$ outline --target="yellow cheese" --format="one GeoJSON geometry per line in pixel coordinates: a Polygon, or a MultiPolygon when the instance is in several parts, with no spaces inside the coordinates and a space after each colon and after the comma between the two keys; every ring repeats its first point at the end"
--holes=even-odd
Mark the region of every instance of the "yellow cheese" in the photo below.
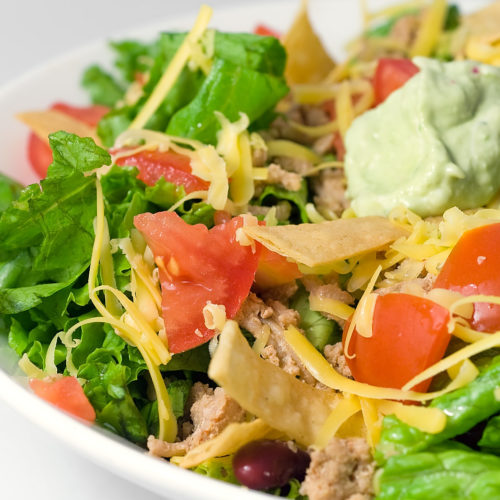
{"type": "Polygon", "coordinates": [[[447,10],[447,0],[434,0],[426,12],[410,52],[411,57],[420,56],[430,56],[439,39],[439,35],[441,34],[447,10]]]}
{"type": "Polygon", "coordinates": [[[197,18],[193,27],[186,37],[174,56],[169,65],[146,102],[138,114],[130,125],[130,129],[139,129],[143,128],[172,88],[176,82],[183,68],[193,53],[193,48],[198,42],[208,26],[212,13],[212,9],[206,5],[202,5],[197,18]]]}
{"type": "Polygon", "coordinates": [[[275,157],[282,156],[302,159],[310,162],[314,164],[318,163],[322,160],[317,154],[310,149],[302,145],[288,140],[272,140],[267,142],[267,148],[269,157],[275,157]]]}
{"type": "Polygon", "coordinates": [[[315,439],[313,446],[318,449],[323,449],[336,434],[340,428],[347,420],[361,409],[359,399],[355,396],[350,396],[348,395],[338,401],[320,430],[315,439]]]}
{"type": "Polygon", "coordinates": [[[322,297],[314,294],[310,294],[309,301],[310,309],[314,311],[324,312],[330,314],[343,320],[349,319],[354,313],[355,309],[347,304],[338,300],[327,297],[322,297]]]}
{"type": "Polygon", "coordinates": [[[347,80],[343,82],[342,81],[339,93],[335,102],[336,114],[340,132],[343,139],[354,118],[354,111],[351,96],[351,89],[347,80]]]}
{"type": "Polygon", "coordinates": [[[375,300],[370,298],[371,294],[382,268],[378,266],[357,306],[346,334],[344,354],[346,358],[351,359],[355,358],[355,354],[351,355],[349,353],[349,345],[354,329],[358,329],[358,322],[359,320],[365,337],[372,337],[372,322],[375,300]]]}

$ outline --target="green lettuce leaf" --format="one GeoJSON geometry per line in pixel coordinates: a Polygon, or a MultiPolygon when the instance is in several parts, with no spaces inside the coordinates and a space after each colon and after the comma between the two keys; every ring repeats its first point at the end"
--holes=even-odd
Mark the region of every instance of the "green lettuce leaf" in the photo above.
{"type": "Polygon", "coordinates": [[[436,500],[481,500],[489,498],[500,498],[500,458],[495,456],[470,450],[464,447],[459,447],[452,443],[448,443],[436,449],[432,448],[427,451],[414,454],[391,457],[378,475],[376,481],[377,490],[376,500],[405,500],[409,499],[436,500]]]}
{"type": "Polygon", "coordinates": [[[435,434],[429,434],[403,423],[394,416],[385,416],[380,441],[376,448],[375,457],[378,462],[382,463],[393,455],[409,454],[424,450],[448,439],[463,434],[480,422],[485,420],[500,411],[500,400],[496,399],[495,392],[500,384],[500,357],[496,357],[480,374],[476,379],[463,387],[433,400],[430,406],[442,409],[446,413],[447,419],[445,428],[442,432],[435,434]]]}
{"type": "Polygon", "coordinates": [[[320,312],[310,310],[308,293],[302,286],[292,299],[290,303],[290,307],[298,311],[300,315],[300,328],[304,330],[306,336],[316,349],[322,353],[326,345],[335,343],[341,340],[342,333],[337,323],[324,317],[320,312]]]}
{"type": "Polygon", "coordinates": [[[110,107],[114,107],[119,101],[123,99],[125,91],[123,87],[112,76],[97,65],[93,65],[86,69],[82,77],[81,83],[83,88],[88,91],[93,104],[101,105],[110,107]]]}

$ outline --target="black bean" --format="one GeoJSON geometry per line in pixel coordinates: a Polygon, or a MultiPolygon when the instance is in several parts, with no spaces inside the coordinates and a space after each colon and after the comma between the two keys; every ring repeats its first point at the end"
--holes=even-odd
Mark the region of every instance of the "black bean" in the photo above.
{"type": "Polygon", "coordinates": [[[310,460],[309,456],[305,451],[291,449],[284,441],[260,440],[249,443],[238,450],[233,460],[234,473],[239,481],[244,485],[252,489],[261,490],[284,486],[291,478],[303,479],[310,460]]]}

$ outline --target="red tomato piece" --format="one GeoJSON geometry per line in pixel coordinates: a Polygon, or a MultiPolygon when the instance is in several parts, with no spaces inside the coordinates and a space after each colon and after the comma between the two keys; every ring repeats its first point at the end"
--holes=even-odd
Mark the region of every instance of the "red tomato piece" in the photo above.
{"type": "Polygon", "coordinates": [[[254,32],[255,34],[263,36],[271,36],[276,38],[279,39],[281,38],[281,33],[274,29],[264,24],[259,24],[255,27],[254,32]]]}
{"type": "Polygon", "coordinates": [[[414,75],[419,72],[419,68],[408,59],[396,58],[381,58],[378,62],[373,81],[375,97],[375,104],[377,105],[381,103],[394,91],[402,86],[414,75]]]}
{"type": "Polygon", "coordinates": [[[110,109],[106,106],[96,105],[84,107],[79,107],[60,102],[52,104],[51,109],[59,111],[65,114],[83,122],[95,128],[104,115],[108,113],[110,109]]]}
{"type": "MultiPolygon", "coordinates": [[[[442,358],[448,345],[450,338],[447,328],[449,313],[447,309],[427,299],[407,294],[393,293],[378,297],[374,310],[372,328],[373,334],[371,338],[361,337],[355,329],[347,349],[349,355],[355,354],[354,358],[346,359],[355,380],[377,386],[400,389],[415,376],[442,358]]],[[[431,380],[427,380],[415,386],[413,390],[423,392],[427,390],[431,380]]],[[[343,341],[345,345],[349,322],[347,322],[344,329],[343,341]]]]}
{"type": "Polygon", "coordinates": [[[255,278],[255,281],[258,286],[262,288],[269,288],[289,283],[303,276],[303,274],[298,268],[297,264],[290,262],[284,257],[262,246],[258,267],[255,278]]]}
{"type": "Polygon", "coordinates": [[[65,377],[41,380],[35,379],[31,379],[29,383],[32,390],[39,397],[61,409],[77,417],[90,422],[94,422],[96,418],[96,413],[85,394],[82,388],[75,377],[69,376],[65,377]]]}
{"type": "MultiPolygon", "coordinates": [[[[443,288],[458,292],[465,296],[480,294],[500,296],[500,224],[492,224],[476,228],[465,232],[455,246],[445,262],[434,284],[434,288],[443,288]]],[[[500,330],[500,306],[488,303],[475,303],[473,316],[470,321],[472,328],[484,332],[495,332],[500,330]]]]}
{"type": "Polygon", "coordinates": [[[167,181],[177,185],[183,185],[187,193],[200,190],[208,190],[209,183],[197,177],[191,173],[190,159],[186,156],[170,151],[163,152],[156,150],[154,151],[142,151],[126,157],[122,157],[117,160],[116,164],[122,166],[126,165],[138,167],[139,171],[138,178],[148,185],[153,186],[162,176],[167,181]]]}
{"type": "MultiPolygon", "coordinates": [[[[47,143],[31,132],[28,141],[28,158],[34,170],[41,178],[45,178],[47,174],[47,170],[53,159],[51,150],[47,143]]],[[[78,107],[59,102],[52,105],[50,109],[59,111],[66,114],[91,126],[95,127],[100,120],[110,109],[103,106],[78,107]]]]}
{"type": "Polygon", "coordinates": [[[206,328],[202,310],[208,302],[225,306],[227,318],[233,318],[248,295],[253,282],[260,254],[260,245],[256,245],[254,253],[250,246],[241,246],[236,239],[236,232],[243,224],[243,218],[237,217],[226,223],[218,225],[209,230],[203,224],[189,225],[174,212],[161,212],[154,214],[148,213],[137,215],[134,220],[135,225],[145,238],[154,255],[159,268],[162,293],[162,303],[163,317],[170,351],[174,353],[182,352],[207,342],[213,337],[214,331],[206,328]]]}

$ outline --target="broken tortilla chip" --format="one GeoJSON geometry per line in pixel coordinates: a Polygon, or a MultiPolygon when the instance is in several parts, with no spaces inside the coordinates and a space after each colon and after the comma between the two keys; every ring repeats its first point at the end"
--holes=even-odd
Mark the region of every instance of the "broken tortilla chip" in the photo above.
{"type": "Polygon", "coordinates": [[[92,127],[85,123],[59,111],[55,110],[48,110],[44,111],[36,111],[20,113],[16,116],[19,120],[30,128],[37,136],[48,144],[48,135],[61,130],[70,133],[83,137],[89,137],[93,139],[98,146],[102,144],[96,132],[96,128],[92,127]]]}
{"type": "Polygon", "coordinates": [[[176,461],[178,465],[184,468],[192,468],[212,458],[224,456],[234,453],[243,446],[248,443],[256,440],[265,439],[278,439],[282,434],[271,427],[259,418],[251,422],[235,423],[229,424],[219,435],[212,439],[204,442],[189,451],[185,457],[181,458],[176,461]]]}
{"type": "Polygon", "coordinates": [[[500,34],[500,1],[497,1],[483,8],[463,17],[462,21],[464,26],[470,35],[479,35],[486,36],[496,34],[500,34]]]}
{"type": "Polygon", "coordinates": [[[318,433],[335,405],[337,398],[333,392],[318,389],[302,382],[280,368],[260,358],[258,354],[252,350],[242,334],[236,322],[231,320],[226,322],[220,336],[218,346],[209,366],[208,375],[246,410],[259,418],[273,428],[282,432],[287,436],[306,446],[313,444],[318,433]]]}
{"type": "Polygon", "coordinates": [[[285,35],[283,39],[283,44],[287,52],[288,56],[285,74],[288,84],[316,83],[321,82],[331,71],[336,65],[325,49],[321,41],[315,32],[312,26],[308,15],[307,6],[308,2],[303,0],[299,11],[290,29],[285,35]]]}
{"type": "Polygon", "coordinates": [[[272,251],[311,268],[326,266],[330,264],[372,251],[381,249],[403,236],[408,236],[407,232],[384,217],[372,216],[348,219],[341,219],[315,224],[307,224],[276,226],[248,226],[244,228],[246,234],[272,251]]]}

